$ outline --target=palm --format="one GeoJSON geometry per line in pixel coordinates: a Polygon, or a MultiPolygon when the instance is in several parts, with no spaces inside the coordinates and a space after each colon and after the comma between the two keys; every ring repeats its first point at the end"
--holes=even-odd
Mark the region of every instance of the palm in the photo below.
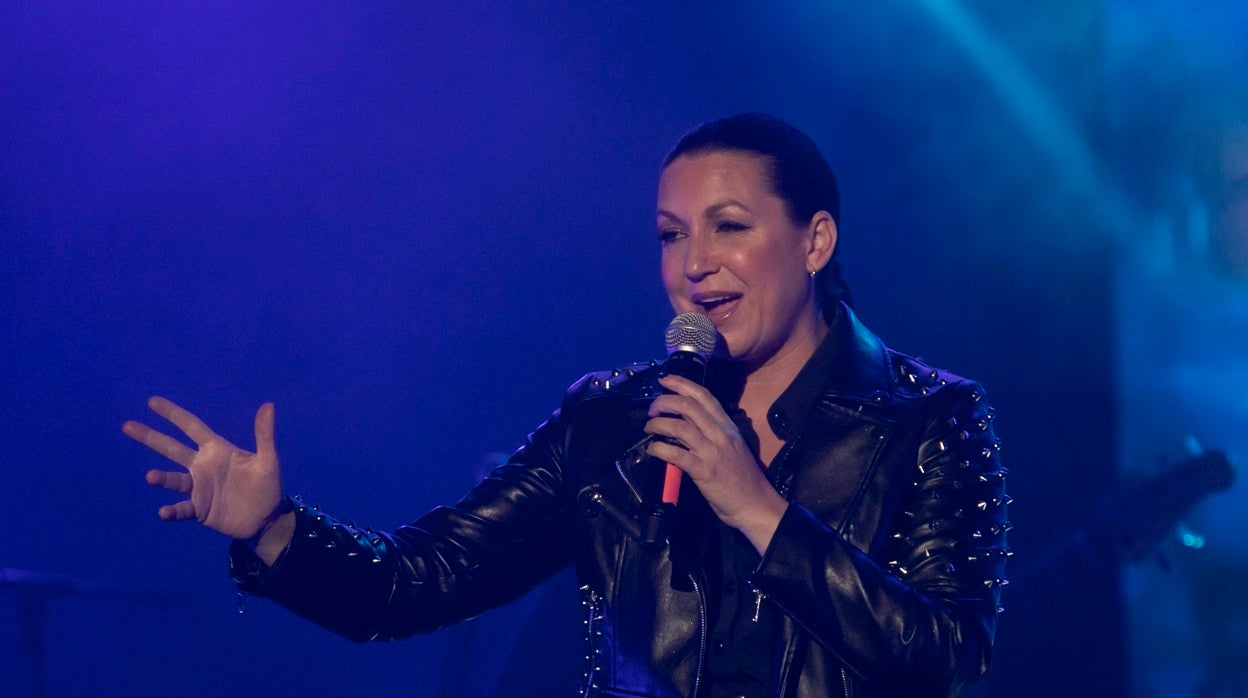
{"type": "Polygon", "coordinates": [[[192,481],[190,500],[195,518],[207,527],[237,538],[246,538],[254,534],[277,505],[280,495],[276,457],[265,458],[238,448],[219,436],[216,440],[201,445],[188,470],[192,481]]]}
{"type": "Polygon", "coordinates": [[[153,398],[148,402],[153,410],[183,431],[199,448],[194,450],[166,435],[132,420],[123,425],[123,433],[181,466],[186,471],[151,470],[146,474],[149,484],[188,495],[186,500],[161,507],[158,513],[164,520],[182,520],[194,518],[207,527],[235,538],[249,538],[255,535],[276,512],[280,501],[280,472],[273,440],[273,405],[265,403],[256,414],[256,453],[239,448],[215,433],[192,414],[163,398],[153,398]]]}

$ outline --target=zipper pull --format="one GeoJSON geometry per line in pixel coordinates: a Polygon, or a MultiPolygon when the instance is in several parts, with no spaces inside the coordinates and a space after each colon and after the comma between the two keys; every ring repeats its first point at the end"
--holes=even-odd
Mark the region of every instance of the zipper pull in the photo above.
{"type": "Polygon", "coordinates": [[[751,620],[752,622],[756,623],[760,621],[761,608],[763,600],[765,596],[761,591],[755,588],[752,591],[754,595],[754,608],[751,620]]]}

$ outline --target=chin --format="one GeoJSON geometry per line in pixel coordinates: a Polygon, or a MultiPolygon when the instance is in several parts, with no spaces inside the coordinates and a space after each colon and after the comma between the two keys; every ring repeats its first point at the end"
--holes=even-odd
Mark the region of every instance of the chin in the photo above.
{"type": "Polygon", "coordinates": [[[749,360],[750,348],[743,348],[741,340],[734,340],[721,334],[722,341],[717,345],[716,351],[716,355],[724,359],[739,362],[749,360]]]}

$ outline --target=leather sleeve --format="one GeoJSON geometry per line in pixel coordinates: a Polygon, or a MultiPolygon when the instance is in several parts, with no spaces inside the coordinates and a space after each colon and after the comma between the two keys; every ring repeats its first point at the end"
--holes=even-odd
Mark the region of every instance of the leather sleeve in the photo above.
{"type": "Polygon", "coordinates": [[[889,539],[869,557],[799,504],[790,504],[753,578],[753,583],[861,680],[890,688],[889,695],[946,696],[978,678],[987,669],[1006,557],[1007,498],[992,414],[978,385],[966,382],[942,388],[924,428],[912,474],[905,487],[899,512],[888,524],[889,539]]]}
{"type": "Polygon", "coordinates": [[[558,411],[529,436],[524,446],[454,506],[436,508],[419,519],[392,532],[376,532],[340,522],[315,508],[297,505],[293,541],[271,568],[264,565],[245,545],[235,542],[230,551],[231,572],[240,590],[271,599],[299,615],[354,641],[387,640],[442,627],[512,600],[558,570],[572,559],[572,502],[565,492],[562,462],[564,435],[563,410],[558,411]]]}

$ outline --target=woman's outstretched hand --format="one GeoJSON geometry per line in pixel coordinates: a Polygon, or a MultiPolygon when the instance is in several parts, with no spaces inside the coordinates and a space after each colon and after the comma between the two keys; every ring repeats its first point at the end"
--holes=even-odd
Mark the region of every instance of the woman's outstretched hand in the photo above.
{"type": "Polygon", "coordinates": [[[765,551],[787,507],[787,502],[770,484],[760,464],[721,405],[706,388],[678,376],[667,376],[659,379],[663,387],[673,392],[658,397],[652,402],[645,431],[678,441],[683,447],[659,440],[651,441],[647,448],[649,454],[679,468],[692,478],[711,508],[724,523],[741,531],[761,554],[765,551]]]}
{"type": "Polygon", "coordinates": [[[177,427],[197,445],[195,451],[171,437],[135,421],[126,421],[121,428],[125,435],[147,446],[182,467],[185,471],[151,469],[145,479],[151,485],[188,495],[184,501],[160,507],[158,514],[162,519],[170,521],[193,519],[214,530],[236,539],[250,539],[264,532],[280,516],[281,488],[280,469],[274,443],[274,405],[267,402],[259,408],[255,418],[256,453],[252,453],[239,448],[215,433],[193,414],[164,398],[152,397],[148,402],[150,408],[177,427]]]}

